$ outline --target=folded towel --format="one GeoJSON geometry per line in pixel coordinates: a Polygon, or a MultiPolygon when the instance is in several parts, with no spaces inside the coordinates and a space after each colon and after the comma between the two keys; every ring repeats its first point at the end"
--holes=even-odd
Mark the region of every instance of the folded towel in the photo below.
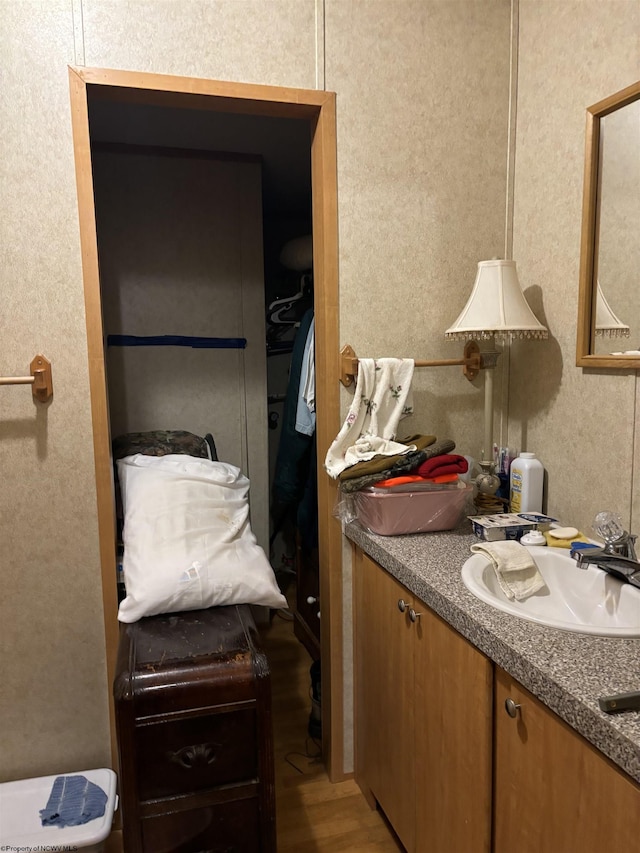
{"type": "Polygon", "coordinates": [[[340,481],[387,471],[391,469],[396,462],[401,461],[403,465],[403,470],[409,470],[416,467],[427,458],[428,454],[419,457],[420,461],[416,462],[412,460],[410,465],[406,466],[406,458],[412,454],[408,447],[414,446],[419,452],[437,442],[436,436],[430,435],[414,434],[399,440],[404,449],[402,453],[390,456],[382,455],[376,455],[371,460],[358,462],[344,469],[339,475],[340,481]]]}
{"type": "Polygon", "coordinates": [[[399,420],[413,412],[411,389],[414,367],[414,361],[410,359],[382,358],[378,359],[360,359],[354,397],[346,419],[339,433],[327,452],[324,468],[331,477],[336,478],[348,465],[345,459],[347,449],[353,447],[357,439],[366,436],[395,440],[399,420]]]}
{"type": "Polygon", "coordinates": [[[416,445],[410,445],[408,446],[390,439],[386,439],[375,436],[365,436],[357,439],[355,443],[345,451],[345,462],[350,466],[359,462],[368,461],[379,455],[392,456],[390,455],[404,454],[417,449],[416,445]]]}
{"type": "Polygon", "coordinates": [[[427,478],[414,475],[399,476],[385,479],[375,483],[375,488],[386,488],[393,489],[394,487],[412,484],[419,486],[422,485],[431,486],[444,484],[457,483],[459,479],[457,474],[444,474],[439,476],[427,478]]]}
{"type": "Polygon", "coordinates": [[[527,549],[517,541],[506,540],[487,543],[480,543],[471,545],[471,551],[475,553],[481,553],[490,560],[494,568],[499,585],[509,600],[515,599],[519,601],[524,599],[546,586],[544,581],[527,549]]]}
{"type": "Polygon", "coordinates": [[[416,469],[411,473],[427,478],[431,478],[447,474],[465,474],[468,470],[468,460],[463,456],[455,454],[442,454],[442,455],[429,459],[424,462],[416,469]]]}
{"type": "Polygon", "coordinates": [[[80,775],[56,776],[46,807],[40,810],[41,822],[43,826],[57,826],[61,828],[81,825],[104,815],[108,798],[106,793],[97,785],[89,781],[85,776],[80,775]]]}
{"type": "MultiPolygon", "coordinates": [[[[347,479],[340,475],[340,487],[343,492],[353,492],[374,484],[380,480],[401,475],[410,472],[427,459],[440,453],[448,452],[455,448],[455,443],[449,439],[443,439],[436,441],[433,445],[415,451],[411,451],[403,456],[389,457],[389,460],[395,460],[393,465],[375,473],[355,477],[347,479]]],[[[363,465],[373,465],[375,460],[359,464],[353,468],[363,465]]],[[[419,446],[417,440],[412,443],[419,446]]]]}

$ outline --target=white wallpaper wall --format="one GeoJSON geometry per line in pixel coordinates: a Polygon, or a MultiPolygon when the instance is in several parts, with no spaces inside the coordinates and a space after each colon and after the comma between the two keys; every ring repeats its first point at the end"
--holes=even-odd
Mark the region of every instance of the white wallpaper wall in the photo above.
{"type": "Polygon", "coordinates": [[[640,436],[638,428],[640,389],[637,373],[576,368],[575,363],[576,331],[586,107],[640,79],[640,5],[622,0],[545,0],[519,0],[519,61],[515,182],[514,251],[523,284],[540,319],[548,325],[551,340],[541,344],[523,342],[513,347],[509,405],[509,442],[538,453],[548,471],[548,511],[589,534],[591,522],[598,511],[609,508],[620,513],[626,525],[640,526],[640,490],[637,479],[640,436]]]}
{"type": "Polygon", "coordinates": [[[213,434],[219,459],[240,467],[250,480],[251,525],[260,545],[269,553],[267,403],[262,226],[261,163],[115,152],[94,151],[93,167],[96,204],[104,330],[107,335],[245,338],[246,348],[107,346],[106,355],[111,437],[130,432],[158,429],[181,429],[200,435],[213,434]]]}
{"type": "MultiPolygon", "coordinates": [[[[313,88],[319,81],[337,93],[340,239],[341,341],[352,343],[359,355],[458,356],[458,346],[443,341],[443,332],[459,312],[471,286],[477,261],[503,254],[509,228],[507,190],[511,3],[507,0],[207,0],[126,2],[122,0],[0,0],[0,30],[3,82],[0,92],[2,211],[0,215],[1,370],[22,375],[34,354],[42,350],[53,362],[55,397],[47,409],[37,409],[25,388],[3,389],[0,413],[0,533],[2,544],[2,680],[0,723],[3,779],[109,764],[107,699],[81,269],[66,64],[79,64],[313,88]]],[[[574,363],[585,106],[638,79],[638,6],[625,0],[519,0],[517,126],[514,192],[513,251],[529,301],[552,333],[549,343],[514,344],[502,439],[539,452],[548,470],[548,510],[583,528],[604,505],[640,520],[640,498],[632,477],[640,462],[636,417],[640,404],[637,375],[578,370],[574,363]]],[[[482,431],[482,384],[468,385],[456,368],[418,373],[415,386],[416,414],[407,428],[452,435],[462,451],[479,454],[482,431]]],[[[496,385],[507,390],[506,370],[501,366],[496,385]]]]}

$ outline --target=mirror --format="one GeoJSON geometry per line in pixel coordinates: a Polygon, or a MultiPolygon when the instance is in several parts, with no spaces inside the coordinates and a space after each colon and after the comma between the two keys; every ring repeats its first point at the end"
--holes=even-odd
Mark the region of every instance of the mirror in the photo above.
{"type": "Polygon", "coordinates": [[[588,108],[587,118],[582,227],[576,365],[583,366],[628,369],[640,369],[640,81],[588,108]]]}

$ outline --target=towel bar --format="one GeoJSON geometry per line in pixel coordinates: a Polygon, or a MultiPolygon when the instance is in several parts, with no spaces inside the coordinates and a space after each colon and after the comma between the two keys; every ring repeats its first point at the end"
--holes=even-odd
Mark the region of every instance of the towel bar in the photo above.
{"type": "Polygon", "coordinates": [[[51,364],[47,358],[39,354],[34,357],[30,364],[31,375],[27,376],[7,377],[0,377],[0,385],[7,385],[28,384],[32,385],[32,393],[34,398],[41,402],[45,402],[53,395],[52,373],[51,364]]]}
{"type": "MultiPolygon", "coordinates": [[[[472,340],[466,343],[464,350],[464,355],[462,359],[432,360],[415,360],[414,365],[418,367],[447,366],[463,365],[463,373],[469,381],[474,380],[478,373],[485,365],[477,343],[472,340]]],[[[341,361],[340,380],[345,387],[351,385],[357,374],[358,364],[358,359],[352,347],[347,344],[340,350],[341,361]]]]}

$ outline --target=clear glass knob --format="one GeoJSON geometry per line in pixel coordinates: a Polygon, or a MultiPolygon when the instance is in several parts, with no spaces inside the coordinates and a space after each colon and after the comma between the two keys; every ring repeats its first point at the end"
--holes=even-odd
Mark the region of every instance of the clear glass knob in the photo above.
{"type": "Polygon", "coordinates": [[[592,529],[608,544],[612,543],[625,536],[625,531],[620,516],[614,512],[608,511],[603,511],[597,514],[593,522],[592,529]]]}

